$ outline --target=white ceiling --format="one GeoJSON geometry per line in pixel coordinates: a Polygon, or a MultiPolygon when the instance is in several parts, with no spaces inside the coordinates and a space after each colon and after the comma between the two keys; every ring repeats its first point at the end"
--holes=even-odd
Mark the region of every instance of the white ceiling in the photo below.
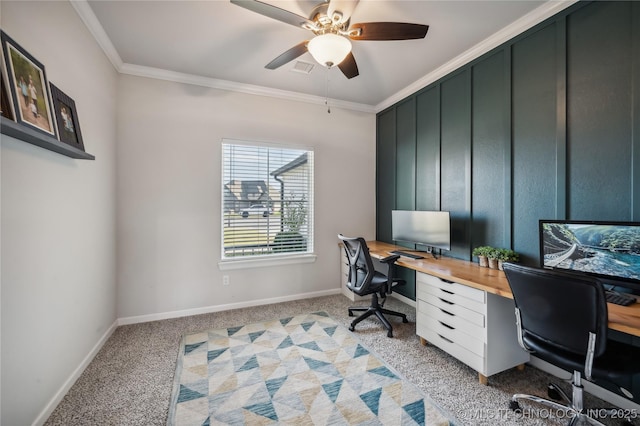
{"type": "MultiPolygon", "coordinates": [[[[267,63],[296,44],[313,36],[311,32],[258,14],[223,0],[195,1],[136,1],[90,0],[85,4],[74,5],[119,71],[142,75],[146,74],[215,87],[272,93],[286,97],[301,97],[313,101],[323,100],[327,93],[327,76],[329,98],[361,109],[380,110],[439,77],[449,67],[458,66],[573,3],[562,1],[504,1],[467,0],[451,1],[359,0],[350,23],[384,21],[417,23],[430,25],[425,39],[400,41],[353,41],[353,51],[361,75],[349,80],[336,68],[328,70],[315,62],[308,52],[297,59],[315,65],[309,75],[292,71],[295,60],[273,71],[263,68],[267,63]]],[[[276,6],[306,17],[319,1],[299,0],[263,0],[276,6]]]]}

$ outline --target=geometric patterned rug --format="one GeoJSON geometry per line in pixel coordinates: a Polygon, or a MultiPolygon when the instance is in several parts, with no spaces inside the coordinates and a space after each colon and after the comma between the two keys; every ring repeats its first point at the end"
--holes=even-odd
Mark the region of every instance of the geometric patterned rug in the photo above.
{"type": "MultiPolygon", "coordinates": [[[[181,344],[168,419],[168,425],[324,425],[450,425],[449,419],[418,389],[399,375],[359,342],[356,336],[322,311],[293,317],[236,327],[208,330],[184,336],[181,344]]],[[[388,338],[382,332],[381,338],[388,338]]]]}

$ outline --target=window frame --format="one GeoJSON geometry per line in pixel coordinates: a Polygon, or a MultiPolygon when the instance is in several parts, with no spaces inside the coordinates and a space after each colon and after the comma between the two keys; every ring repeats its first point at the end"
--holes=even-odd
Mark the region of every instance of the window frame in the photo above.
{"type": "MultiPolygon", "coordinates": [[[[314,186],[315,176],[314,149],[308,146],[295,144],[291,144],[223,138],[220,147],[221,170],[220,174],[221,180],[220,188],[221,192],[220,198],[221,202],[219,210],[220,214],[220,259],[218,263],[219,269],[224,270],[240,269],[269,266],[283,265],[315,262],[317,257],[315,253],[315,190],[314,186]],[[287,149],[303,151],[307,154],[307,161],[311,170],[308,183],[307,193],[309,197],[306,224],[308,231],[307,250],[303,252],[290,252],[246,255],[242,256],[225,256],[225,178],[225,145],[244,146],[271,149],[287,149]]],[[[281,205],[283,200],[278,200],[281,205]]]]}

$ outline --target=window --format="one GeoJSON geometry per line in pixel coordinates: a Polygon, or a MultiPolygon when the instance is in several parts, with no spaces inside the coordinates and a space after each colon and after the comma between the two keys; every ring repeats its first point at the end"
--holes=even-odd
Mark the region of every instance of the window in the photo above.
{"type": "Polygon", "coordinates": [[[222,195],[222,258],[227,259],[309,253],[313,253],[313,151],[268,144],[247,143],[238,141],[223,140],[222,195]]]}

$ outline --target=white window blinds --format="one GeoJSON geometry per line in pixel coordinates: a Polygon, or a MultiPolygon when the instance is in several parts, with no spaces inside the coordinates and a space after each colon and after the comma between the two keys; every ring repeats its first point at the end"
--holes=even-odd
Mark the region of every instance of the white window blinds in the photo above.
{"type": "Polygon", "coordinates": [[[313,253],[313,151],[270,145],[249,144],[236,141],[224,141],[223,142],[222,193],[222,258],[276,255],[290,253],[313,253]]]}

